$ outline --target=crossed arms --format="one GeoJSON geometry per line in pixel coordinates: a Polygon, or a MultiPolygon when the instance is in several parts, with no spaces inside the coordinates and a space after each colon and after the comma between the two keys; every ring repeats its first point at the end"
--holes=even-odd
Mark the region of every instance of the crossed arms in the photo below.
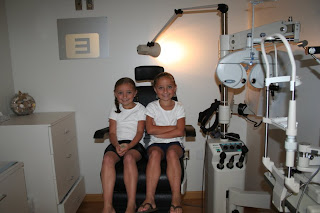
{"type": "Polygon", "coordinates": [[[149,134],[159,138],[168,138],[181,137],[184,135],[185,123],[185,119],[184,117],[177,120],[177,124],[172,126],[157,126],[155,123],[153,118],[147,115],[146,118],[146,129],[148,133],[149,134]]]}

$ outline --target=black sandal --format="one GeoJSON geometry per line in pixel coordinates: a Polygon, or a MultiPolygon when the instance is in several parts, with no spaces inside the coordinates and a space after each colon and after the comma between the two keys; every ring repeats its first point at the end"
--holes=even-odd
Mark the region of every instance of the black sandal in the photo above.
{"type": "Polygon", "coordinates": [[[170,206],[170,208],[168,212],[169,213],[170,213],[170,209],[173,208],[174,210],[174,212],[177,208],[181,208],[182,210],[182,206],[176,205],[178,206],[174,206],[172,203],[170,206]]]}
{"type": "Polygon", "coordinates": [[[157,207],[153,207],[151,203],[143,203],[145,204],[141,204],[138,209],[141,207],[143,208],[147,205],[149,205],[149,208],[147,210],[139,212],[138,210],[136,213],[148,213],[157,211],[159,209],[157,207]]]}

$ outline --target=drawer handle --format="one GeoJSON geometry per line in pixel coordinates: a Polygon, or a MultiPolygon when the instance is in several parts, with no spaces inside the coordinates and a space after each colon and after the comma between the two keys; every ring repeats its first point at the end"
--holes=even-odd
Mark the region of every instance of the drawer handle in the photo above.
{"type": "Polygon", "coordinates": [[[7,197],[7,195],[6,194],[2,194],[0,197],[0,201],[1,201],[7,197]]]}
{"type": "Polygon", "coordinates": [[[72,156],[72,154],[69,154],[65,157],[67,158],[71,158],[72,156]]]}
{"type": "Polygon", "coordinates": [[[64,131],[64,134],[68,134],[70,131],[71,130],[67,129],[64,131]]]}

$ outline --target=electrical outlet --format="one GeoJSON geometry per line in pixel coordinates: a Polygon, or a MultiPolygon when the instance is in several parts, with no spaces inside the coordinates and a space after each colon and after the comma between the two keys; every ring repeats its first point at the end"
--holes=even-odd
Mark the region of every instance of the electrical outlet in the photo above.
{"type": "Polygon", "coordinates": [[[190,159],[190,155],[188,154],[190,154],[189,151],[190,150],[185,150],[184,157],[185,160],[189,160],[190,159]]]}

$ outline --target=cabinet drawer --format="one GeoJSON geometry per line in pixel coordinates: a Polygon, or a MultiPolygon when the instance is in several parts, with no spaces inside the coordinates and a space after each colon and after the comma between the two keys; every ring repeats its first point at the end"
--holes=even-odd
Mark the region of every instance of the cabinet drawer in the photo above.
{"type": "Polygon", "coordinates": [[[14,173],[9,175],[4,179],[1,180],[0,185],[0,212],[3,213],[14,213],[12,212],[27,213],[28,211],[27,198],[24,177],[24,173],[22,167],[15,172],[14,173]]]}
{"type": "Polygon", "coordinates": [[[58,205],[59,213],[76,213],[76,212],[85,196],[85,186],[83,177],[81,176],[72,189],[69,193],[68,195],[62,203],[58,205]]]}
{"type": "Polygon", "coordinates": [[[59,203],[63,199],[72,186],[80,176],[79,162],[78,159],[78,153],[76,140],[75,139],[69,143],[65,145],[65,149],[64,149],[59,152],[54,154],[54,160],[55,166],[56,180],[58,196],[59,203]]]}
{"type": "Polygon", "coordinates": [[[75,119],[73,114],[72,116],[68,116],[68,117],[62,120],[51,127],[52,141],[53,150],[53,154],[56,153],[57,153],[64,149],[64,146],[69,143],[75,138],[76,138],[75,119]]]}

